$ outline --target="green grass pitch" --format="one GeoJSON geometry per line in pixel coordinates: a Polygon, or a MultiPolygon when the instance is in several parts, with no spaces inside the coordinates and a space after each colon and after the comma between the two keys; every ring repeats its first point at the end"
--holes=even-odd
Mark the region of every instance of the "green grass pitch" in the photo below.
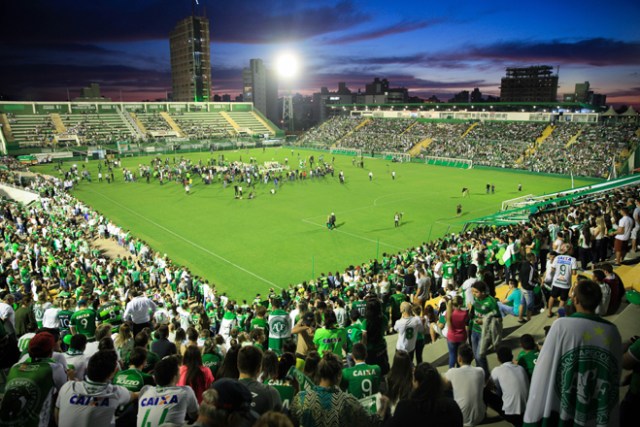
{"type": "MultiPolygon", "coordinates": [[[[282,183],[275,195],[270,194],[273,184],[257,184],[255,200],[246,199],[249,192],[244,184],[244,200],[234,199],[233,185],[223,189],[220,180],[209,186],[194,178],[191,195],[186,195],[181,183],[169,182],[161,186],[157,181],[125,183],[121,170],[115,171],[115,183],[97,182],[97,160],[85,164],[92,175],[93,182],[82,181],[72,192],[75,196],[148,243],[153,250],[168,254],[175,261],[189,267],[194,274],[208,278],[221,290],[236,298],[252,298],[257,292],[266,293],[270,287],[277,289],[319,276],[321,272],[335,272],[379,256],[384,252],[395,252],[460,229],[467,220],[498,212],[502,201],[528,194],[541,194],[571,188],[571,178],[489,169],[466,170],[413,163],[401,164],[378,159],[364,159],[364,168],[353,166],[351,156],[335,156],[335,176],[282,183]],[[336,213],[338,229],[330,230],[324,225],[330,212],[336,213]],[[394,227],[395,211],[403,212],[402,226],[394,227]],[[495,194],[485,194],[486,183],[496,184],[495,194]],[[345,171],[346,183],[340,185],[338,177],[339,170],[345,171]],[[462,187],[470,188],[470,197],[462,199],[462,187]],[[462,204],[462,216],[455,215],[457,204],[462,204]],[[523,185],[523,192],[517,192],[518,183],[523,185]],[[374,175],[371,182],[368,176],[370,170],[374,175]],[[391,172],[396,171],[396,180],[392,179],[391,172]]],[[[255,157],[259,162],[275,160],[281,163],[288,157],[290,167],[298,167],[298,158],[319,157],[320,152],[286,148],[271,148],[210,153],[181,154],[193,160],[215,158],[221,153],[230,161],[255,157]]],[[[151,156],[123,159],[123,166],[137,171],[138,164],[150,164],[151,156]]],[[[34,171],[58,175],[49,164],[34,171]]],[[[595,182],[576,178],[576,186],[595,182]]],[[[330,162],[333,156],[324,152],[324,160],[330,162]]],[[[160,156],[172,159],[174,154],[160,156]]]]}

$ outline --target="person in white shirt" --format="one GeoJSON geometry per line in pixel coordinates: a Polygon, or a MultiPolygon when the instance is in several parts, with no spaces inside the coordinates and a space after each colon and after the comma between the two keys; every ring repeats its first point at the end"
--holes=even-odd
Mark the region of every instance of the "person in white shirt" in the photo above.
{"type": "Polygon", "coordinates": [[[464,426],[474,426],[482,422],[485,418],[486,408],[483,398],[483,392],[485,384],[485,374],[483,369],[479,367],[472,367],[471,363],[474,359],[473,350],[467,344],[463,344],[458,349],[458,360],[459,368],[450,368],[444,375],[445,386],[452,388],[454,399],[460,408],[463,415],[464,426]]]}
{"type": "Polygon", "coordinates": [[[115,413],[119,406],[126,404],[137,398],[137,393],[132,393],[124,387],[111,384],[111,380],[118,369],[117,356],[114,351],[101,351],[92,356],[89,362],[87,370],[87,378],[82,381],[69,381],[61,388],[56,402],[55,417],[58,427],[90,426],[95,427],[115,427],[115,413]]]}
{"type": "Polygon", "coordinates": [[[125,321],[129,320],[133,322],[133,334],[134,336],[139,332],[146,327],[151,327],[151,322],[152,314],[158,309],[155,303],[147,297],[143,295],[140,291],[136,290],[133,294],[133,299],[127,303],[124,314],[124,319],[125,321]]]}
{"type": "Polygon", "coordinates": [[[478,280],[476,276],[478,268],[475,264],[471,264],[468,271],[469,277],[462,283],[461,288],[464,294],[464,299],[467,309],[470,310],[473,305],[474,301],[474,297],[472,291],[471,293],[472,285],[478,280]]]}
{"type": "Polygon", "coordinates": [[[344,301],[340,299],[336,301],[336,305],[334,309],[334,312],[336,316],[336,318],[338,322],[338,327],[343,328],[346,326],[347,316],[347,314],[344,301]]]}
{"type": "Polygon", "coordinates": [[[179,425],[183,425],[187,417],[192,421],[198,417],[198,403],[194,391],[188,386],[176,386],[179,376],[179,366],[176,358],[170,357],[162,359],[155,365],[154,376],[157,386],[144,386],[139,393],[137,427],[157,426],[163,423],[173,423],[179,425]]]}
{"type": "Polygon", "coordinates": [[[42,326],[45,328],[58,329],[61,325],[59,320],[58,315],[61,310],[60,305],[60,299],[56,299],[52,306],[45,310],[42,319],[42,326]]]}
{"type": "Polygon", "coordinates": [[[595,313],[601,316],[606,316],[609,307],[611,296],[611,289],[608,283],[605,282],[606,274],[603,270],[593,270],[593,279],[600,289],[602,293],[602,298],[598,306],[595,311],[595,313]]]}
{"type": "Polygon", "coordinates": [[[618,223],[616,230],[611,233],[615,239],[614,244],[615,260],[616,264],[620,265],[624,259],[629,248],[628,247],[629,241],[631,237],[631,233],[634,226],[634,221],[629,215],[629,211],[627,207],[623,206],[619,210],[621,217],[618,223]]]}
{"type": "Polygon", "coordinates": [[[14,303],[15,299],[13,294],[7,294],[5,297],[4,302],[0,302],[0,320],[3,324],[5,331],[10,335],[15,335],[15,313],[12,307],[13,302],[14,303]]]}
{"type": "Polygon", "coordinates": [[[563,308],[569,298],[569,294],[572,284],[573,276],[577,269],[577,260],[569,254],[572,248],[571,244],[565,243],[561,247],[559,255],[554,258],[551,267],[552,280],[551,287],[551,294],[548,303],[548,318],[553,317],[553,307],[556,299],[560,300],[559,308],[563,308]]]}
{"type": "Polygon", "coordinates": [[[497,352],[498,361],[502,364],[491,370],[491,378],[496,388],[498,401],[490,405],[502,415],[506,421],[516,426],[522,425],[529,389],[529,379],[525,369],[517,364],[513,363],[513,354],[509,347],[503,345],[498,347],[497,352]]]}
{"type": "Polygon", "coordinates": [[[634,210],[632,214],[632,218],[634,221],[634,227],[631,232],[631,247],[630,249],[633,254],[635,254],[637,249],[637,237],[640,230],[640,199],[635,199],[635,206],[634,210]]]}
{"type": "Polygon", "coordinates": [[[68,344],[69,348],[64,354],[63,352],[67,365],[69,377],[79,381],[83,381],[89,358],[84,353],[87,343],[87,336],[82,334],[77,334],[72,336],[70,335],[65,336],[65,340],[70,337],[68,344]],[[73,371],[73,377],[71,375],[71,371],[73,371]]]}
{"type": "Polygon", "coordinates": [[[424,333],[424,326],[422,320],[418,317],[413,315],[413,308],[411,303],[407,302],[403,302],[400,307],[401,313],[401,318],[396,321],[393,329],[398,332],[398,337],[396,347],[397,352],[401,350],[406,352],[410,355],[410,359],[413,360],[418,333],[424,333]]]}

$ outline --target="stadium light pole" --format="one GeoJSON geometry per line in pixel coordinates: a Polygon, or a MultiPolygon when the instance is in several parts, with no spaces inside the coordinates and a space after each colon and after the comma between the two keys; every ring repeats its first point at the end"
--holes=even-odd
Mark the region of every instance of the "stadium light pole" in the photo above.
{"type": "Polygon", "coordinates": [[[275,62],[276,72],[279,77],[279,80],[285,83],[286,85],[285,95],[283,97],[282,120],[285,125],[287,130],[294,131],[294,114],[292,102],[292,98],[291,83],[298,73],[299,67],[299,62],[297,57],[294,53],[287,51],[288,52],[283,52],[278,55],[275,62]]]}

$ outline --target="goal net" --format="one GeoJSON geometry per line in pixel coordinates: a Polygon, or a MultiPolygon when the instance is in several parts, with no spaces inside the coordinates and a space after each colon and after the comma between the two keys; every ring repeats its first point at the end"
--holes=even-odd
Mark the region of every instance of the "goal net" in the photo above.
{"type": "Polygon", "coordinates": [[[390,160],[394,162],[408,163],[412,160],[410,154],[406,153],[394,152],[382,152],[382,157],[386,160],[390,160]]]}
{"type": "Polygon", "coordinates": [[[358,156],[358,157],[362,155],[362,151],[361,149],[349,148],[331,148],[330,151],[331,154],[339,154],[353,156],[358,156]]]}
{"type": "Polygon", "coordinates": [[[431,165],[445,166],[454,167],[465,169],[471,169],[473,166],[473,161],[470,159],[454,158],[431,156],[425,156],[425,163],[431,165]]]}

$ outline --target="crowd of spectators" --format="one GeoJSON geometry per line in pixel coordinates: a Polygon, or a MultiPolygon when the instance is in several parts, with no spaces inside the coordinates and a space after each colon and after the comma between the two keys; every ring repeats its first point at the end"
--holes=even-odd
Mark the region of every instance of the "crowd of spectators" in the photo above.
{"type": "MultiPolygon", "coordinates": [[[[0,180],[16,182],[41,196],[40,202],[27,206],[3,199],[0,203],[0,235],[4,243],[0,265],[0,366],[4,397],[0,405],[0,423],[44,427],[54,420],[61,426],[135,425],[140,426],[180,425],[189,421],[201,426],[286,426],[401,425],[427,418],[435,425],[460,426],[482,423],[488,405],[511,424],[539,423],[556,413],[564,420],[581,419],[613,425],[617,420],[617,393],[622,367],[633,368],[638,381],[639,343],[624,354],[617,327],[597,317],[617,313],[623,298],[622,283],[607,261],[613,254],[619,263],[629,250],[634,254],[640,205],[640,186],[626,187],[595,196],[589,195],[533,215],[527,223],[502,227],[482,226],[461,234],[453,234],[314,278],[245,302],[221,292],[205,278],[199,278],[68,194],[59,178],[38,176],[29,180],[15,179],[21,166],[9,160],[0,180]],[[580,384],[587,397],[583,406],[559,408],[561,398],[544,398],[550,371],[557,368],[556,354],[581,348],[585,330],[599,325],[607,339],[589,336],[590,346],[598,346],[598,362],[607,358],[609,368],[597,373],[610,387],[613,404],[600,404],[595,381],[580,384]],[[529,336],[522,336],[523,352],[515,359],[509,348],[500,345],[502,318],[512,312],[524,324],[542,305],[547,316],[579,313],[553,323],[541,350],[529,336]],[[421,359],[424,345],[439,339],[448,340],[450,370],[441,376],[432,364],[421,359]],[[111,239],[122,247],[121,255],[110,258],[97,249],[96,239],[111,239]],[[496,283],[510,283],[510,311],[497,304],[496,283]],[[582,269],[593,269],[593,280],[573,279],[578,260],[582,269]],[[390,362],[385,335],[397,332],[396,351],[390,362]],[[497,351],[499,364],[490,371],[486,356],[490,346],[497,351]],[[580,332],[573,341],[564,340],[571,330],[580,332]]],[[[636,382],[623,405],[623,421],[640,397],[636,382]]],[[[561,393],[574,393],[580,372],[566,376],[561,393]]]]}
{"type": "Polygon", "coordinates": [[[355,118],[336,116],[302,136],[299,143],[322,143],[329,146],[337,143],[339,147],[362,149],[365,153],[387,151],[406,152],[420,142],[429,139],[430,143],[421,150],[420,157],[431,156],[472,160],[474,164],[493,167],[526,169],[531,171],[603,178],[608,176],[614,163],[618,167],[638,144],[640,137],[636,132],[638,127],[630,123],[616,123],[594,124],[563,122],[554,123],[552,133],[541,143],[537,142],[549,124],[545,123],[507,122],[481,122],[471,127],[473,123],[423,122],[413,119],[355,118]]]}

